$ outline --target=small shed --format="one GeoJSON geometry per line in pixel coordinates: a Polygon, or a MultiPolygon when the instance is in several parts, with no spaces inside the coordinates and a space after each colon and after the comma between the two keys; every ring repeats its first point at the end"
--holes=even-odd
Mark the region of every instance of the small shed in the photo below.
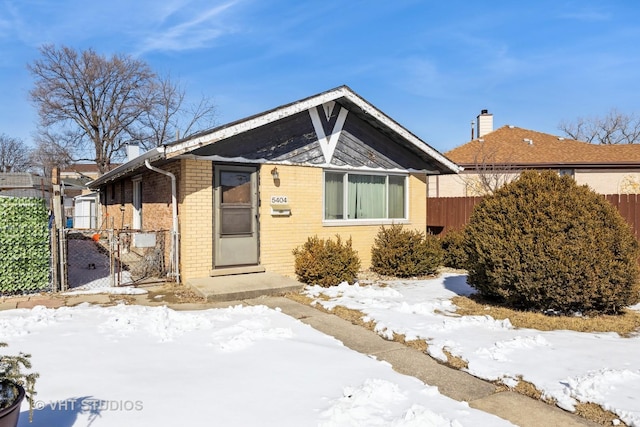
{"type": "Polygon", "coordinates": [[[73,198],[74,205],[73,214],[73,222],[72,227],[79,229],[96,229],[98,225],[97,222],[97,208],[99,200],[99,194],[93,191],[92,193],[80,195],[73,198]]]}

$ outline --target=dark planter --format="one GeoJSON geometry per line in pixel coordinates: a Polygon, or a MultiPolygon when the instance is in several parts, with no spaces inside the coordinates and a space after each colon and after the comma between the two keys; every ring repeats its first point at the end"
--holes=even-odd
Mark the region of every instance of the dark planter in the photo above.
{"type": "Polygon", "coordinates": [[[18,391],[18,395],[10,406],[0,410],[0,427],[16,427],[17,425],[20,413],[20,407],[23,400],[25,396],[25,391],[22,386],[16,385],[18,391]]]}

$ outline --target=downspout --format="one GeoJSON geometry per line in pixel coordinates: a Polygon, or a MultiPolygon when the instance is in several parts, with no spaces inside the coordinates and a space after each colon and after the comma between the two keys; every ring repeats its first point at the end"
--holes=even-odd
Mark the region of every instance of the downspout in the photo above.
{"type": "Polygon", "coordinates": [[[174,267],[174,272],[176,283],[180,284],[179,259],[179,238],[178,223],[177,200],[176,178],[173,173],[160,169],[151,165],[147,158],[145,161],[145,166],[152,171],[168,176],[171,180],[172,200],[172,245],[171,256],[174,267]]]}

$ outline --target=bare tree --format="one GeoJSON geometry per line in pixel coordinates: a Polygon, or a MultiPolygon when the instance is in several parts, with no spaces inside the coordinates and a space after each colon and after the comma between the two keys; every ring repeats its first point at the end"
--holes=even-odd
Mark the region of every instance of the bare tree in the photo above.
{"type": "MultiPolygon", "coordinates": [[[[138,143],[147,148],[152,145],[159,145],[168,141],[181,118],[186,116],[183,104],[185,94],[178,85],[158,77],[145,62],[126,55],[116,54],[108,58],[90,49],[80,52],[68,47],[57,48],[52,45],[45,45],[40,50],[42,57],[28,67],[35,79],[35,84],[30,94],[39,114],[41,139],[64,149],[77,161],[89,160],[95,162],[101,174],[107,172],[112,159],[122,154],[127,144],[138,143]]],[[[214,110],[210,103],[201,116],[194,116],[193,123],[200,124],[211,117],[214,110]]]]}
{"type": "Polygon", "coordinates": [[[0,134],[0,172],[22,172],[27,170],[29,166],[29,148],[19,139],[11,137],[5,134],[0,134]]]}
{"type": "Polygon", "coordinates": [[[558,125],[559,130],[563,131],[567,136],[575,140],[583,141],[596,144],[623,144],[640,143],[640,117],[626,114],[620,112],[615,109],[611,109],[604,117],[594,117],[584,118],[580,117],[571,122],[563,121],[558,125]]]}
{"type": "Polygon", "coordinates": [[[466,190],[468,196],[482,196],[492,194],[505,184],[511,181],[517,177],[521,171],[511,162],[512,153],[508,153],[504,155],[499,155],[498,150],[487,147],[483,142],[479,142],[479,146],[477,151],[474,156],[474,166],[470,168],[469,173],[462,172],[459,176],[465,184],[466,190]]]}
{"type": "Polygon", "coordinates": [[[159,146],[175,138],[186,137],[200,130],[212,127],[215,123],[216,111],[215,105],[210,98],[202,96],[198,103],[186,104],[186,93],[183,87],[171,80],[170,75],[158,80],[154,91],[155,99],[153,108],[145,113],[141,121],[144,125],[146,135],[141,135],[139,138],[146,147],[159,146]]]}
{"type": "Polygon", "coordinates": [[[33,169],[35,169],[44,176],[51,176],[54,166],[62,170],[74,162],[73,152],[73,145],[75,145],[73,140],[65,142],[62,138],[52,136],[46,133],[41,133],[37,139],[37,145],[35,149],[30,152],[30,162],[33,169]]]}

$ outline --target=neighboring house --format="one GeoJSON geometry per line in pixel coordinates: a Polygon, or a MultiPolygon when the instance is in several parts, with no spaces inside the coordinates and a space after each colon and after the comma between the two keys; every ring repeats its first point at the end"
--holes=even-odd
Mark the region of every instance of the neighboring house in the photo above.
{"type": "MultiPolygon", "coordinates": [[[[66,227],[73,228],[92,229],[98,226],[97,210],[98,194],[92,191],[88,188],[87,184],[100,176],[98,168],[95,163],[76,163],[68,166],[60,171],[60,178],[62,185],[63,199],[66,222],[66,227]]],[[[111,164],[111,169],[117,168],[120,164],[111,164]]]]}
{"type": "Polygon", "coordinates": [[[459,175],[453,175],[429,177],[428,197],[448,197],[481,196],[518,176],[519,172],[526,169],[543,170],[553,170],[573,176],[577,183],[581,185],[586,184],[600,194],[615,194],[640,193],[640,144],[610,145],[597,145],[512,126],[505,126],[493,131],[493,116],[484,110],[477,118],[478,130],[478,137],[470,142],[449,151],[444,155],[465,169],[459,175]]]}
{"type": "Polygon", "coordinates": [[[290,276],[294,275],[293,249],[305,243],[308,237],[334,238],[339,234],[345,239],[351,237],[365,268],[370,264],[370,251],[381,225],[404,224],[407,228],[426,231],[426,182],[428,176],[456,173],[459,167],[347,87],[342,86],[317,95],[230,123],[147,152],[98,178],[89,185],[99,191],[102,210],[112,218],[122,218],[122,225],[138,231],[179,228],[179,262],[182,281],[216,275],[266,270],[290,276]]]}
{"type": "Polygon", "coordinates": [[[52,191],[51,180],[48,178],[39,176],[25,172],[9,172],[5,173],[0,173],[0,196],[17,197],[32,197],[45,199],[48,207],[52,191]]]}

